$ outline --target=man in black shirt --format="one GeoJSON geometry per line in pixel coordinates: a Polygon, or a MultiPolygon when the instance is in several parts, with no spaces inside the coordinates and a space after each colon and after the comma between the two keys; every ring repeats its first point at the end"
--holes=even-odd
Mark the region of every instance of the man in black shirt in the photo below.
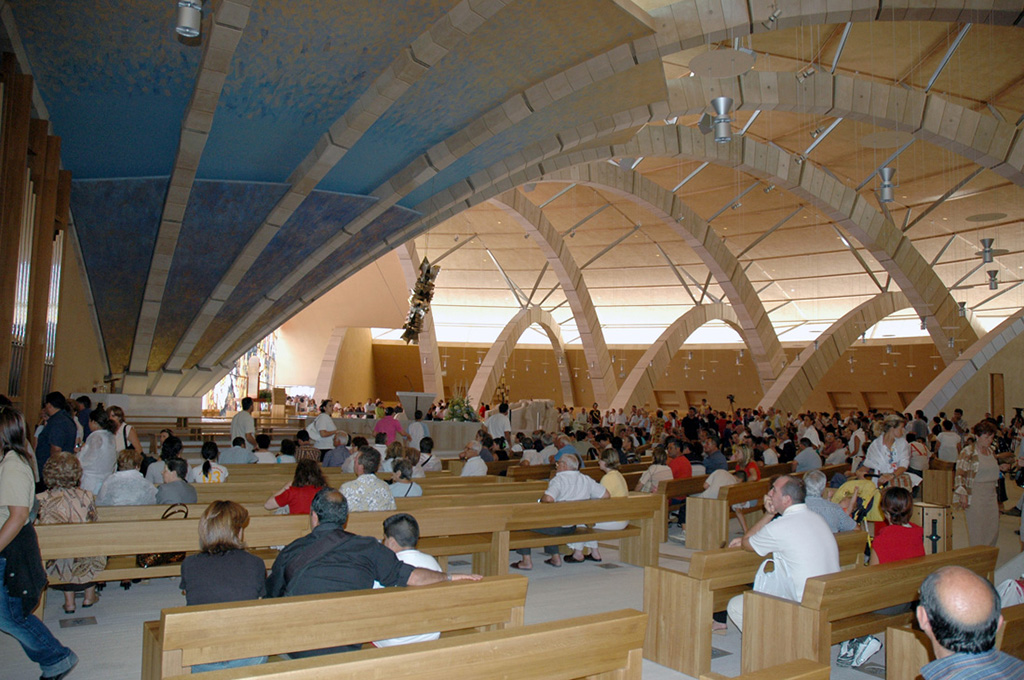
{"type": "MultiPolygon", "coordinates": [[[[373,538],[351,534],[344,530],[348,517],[348,502],[339,491],[326,486],[316,494],[311,505],[310,519],[311,533],[294,541],[283,549],[275,561],[267,580],[267,597],[279,597],[372,589],[375,580],[385,586],[419,586],[454,580],[480,580],[482,576],[447,574],[410,566],[400,561],[393,552],[373,538]]],[[[358,645],[291,653],[292,657],[306,657],[359,649],[358,645]]]]}

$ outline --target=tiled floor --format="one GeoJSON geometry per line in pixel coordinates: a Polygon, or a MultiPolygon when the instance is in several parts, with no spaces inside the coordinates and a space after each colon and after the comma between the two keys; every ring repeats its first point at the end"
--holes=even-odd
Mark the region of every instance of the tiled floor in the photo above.
{"type": "MultiPolygon", "coordinates": [[[[70,616],[61,611],[62,598],[59,593],[50,592],[44,618],[45,622],[61,641],[75,650],[81,661],[68,680],[117,680],[138,678],[141,658],[142,622],[158,618],[161,608],[185,604],[174,579],[161,579],[135,585],[127,593],[114,584],[107,588],[97,606],[70,616]]],[[[642,609],[643,572],[639,568],[615,563],[615,549],[603,548],[603,565],[588,563],[552,568],[535,559],[536,568],[529,574],[530,584],[525,622],[534,623],[624,608],[642,609]]],[[[29,662],[15,641],[8,636],[0,636],[0,680],[28,680],[39,676],[38,668],[29,662]]],[[[713,636],[713,646],[723,653],[712,661],[713,670],[728,676],[739,675],[740,634],[731,626],[726,636],[713,636]]],[[[884,647],[861,669],[832,668],[834,680],[867,680],[871,677],[884,677],[884,647]]],[[[1021,545],[1013,530],[1018,528],[1018,519],[1003,517],[1000,540],[1000,565],[1019,553],[1021,545]]],[[[662,544],[661,566],[686,572],[690,552],[676,542],[662,544]]],[[[673,680],[689,677],[645,660],[643,677],[648,680],[673,680]]],[[[965,529],[961,518],[954,521],[954,548],[966,545],[965,529]]],[[[453,571],[466,571],[468,566],[452,566],[453,571]]],[[[1012,488],[1011,495],[1015,501],[1021,491],[1012,488]]],[[[833,649],[833,661],[838,648],[833,649]]],[[[734,521],[734,532],[739,533],[734,521]]]]}

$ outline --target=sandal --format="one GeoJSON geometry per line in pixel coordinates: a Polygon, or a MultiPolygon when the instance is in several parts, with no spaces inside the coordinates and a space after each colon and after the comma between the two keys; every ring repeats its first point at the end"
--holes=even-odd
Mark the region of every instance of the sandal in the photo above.
{"type": "Polygon", "coordinates": [[[599,563],[603,561],[602,559],[593,557],[593,554],[589,554],[584,557],[585,560],[599,563]]]}
{"type": "Polygon", "coordinates": [[[554,557],[544,560],[545,563],[550,565],[551,566],[556,568],[560,568],[562,565],[560,562],[557,564],[554,563],[554,557]]]}
{"type": "Polygon", "coordinates": [[[564,557],[562,561],[573,564],[577,564],[585,562],[587,558],[586,557],[582,558],[576,558],[572,555],[567,555],[569,556],[564,557]]]}
{"type": "Polygon", "coordinates": [[[518,570],[527,571],[532,570],[532,567],[524,567],[522,560],[514,563],[510,564],[510,568],[518,570]]]}
{"type": "Polygon", "coordinates": [[[71,606],[69,609],[67,605],[63,605],[62,608],[65,613],[70,615],[76,613],[76,609],[75,606],[71,606]]]}

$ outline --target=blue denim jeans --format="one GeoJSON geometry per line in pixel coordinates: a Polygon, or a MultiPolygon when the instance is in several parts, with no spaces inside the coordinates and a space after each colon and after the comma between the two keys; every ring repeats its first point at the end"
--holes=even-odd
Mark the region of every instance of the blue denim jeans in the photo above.
{"type": "Polygon", "coordinates": [[[203,664],[194,665],[191,669],[192,673],[197,673],[201,672],[263,664],[267,662],[268,658],[267,656],[256,657],[203,664]]]}
{"type": "MultiPolygon", "coordinates": [[[[0,630],[18,640],[30,660],[38,664],[44,678],[56,676],[70,669],[77,663],[78,659],[74,652],[60,643],[40,620],[30,613],[23,612],[22,599],[8,595],[6,589],[0,586],[0,630]]],[[[0,574],[4,573],[7,561],[0,557],[0,574]]]]}

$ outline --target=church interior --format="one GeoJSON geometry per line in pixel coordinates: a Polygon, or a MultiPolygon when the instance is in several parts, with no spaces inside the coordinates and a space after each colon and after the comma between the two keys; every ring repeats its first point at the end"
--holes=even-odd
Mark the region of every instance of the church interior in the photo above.
{"type": "MultiPolygon", "coordinates": [[[[148,443],[164,421],[190,433],[193,464],[204,438],[229,447],[226,424],[249,395],[277,444],[325,399],[338,404],[335,419],[376,399],[396,407],[403,392],[481,404],[547,402],[554,408],[685,412],[705,402],[717,409],[771,409],[783,413],[962,413],[968,425],[993,417],[1008,425],[1024,406],[1024,4],[1017,0],[255,0],[4,0],[0,10],[0,385],[33,427],[46,394],[55,390],[123,408],[148,443]],[[413,292],[426,267],[431,291],[425,302],[413,292]]],[[[135,678],[143,656],[141,628],[164,608],[185,606],[176,578],[148,578],[123,591],[114,578],[98,608],[67,617],[51,594],[42,621],[82,659],[71,678],[135,678]]],[[[613,541],[604,563],[531,573],[524,622],[537,624],[646,605],[644,567],[613,541]]],[[[715,637],[707,669],[731,678],[747,672],[739,630],[715,637]]],[[[686,573],[698,553],[673,525],[658,544],[653,566],[686,573]]],[[[1000,517],[996,575],[1019,564],[1018,520],[1000,517]]],[[[880,654],[862,669],[837,667],[838,642],[831,651],[831,678],[899,677],[880,654]]],[[[39,674],[12,638],[3,635],[4,678],[39,674]]],[[[643,678],[704,678],[657,663],[644,650],[643,678]]],[[[970,545],[962,512],[947,513],[951,551],[970,545]]],[[[452,572],[469,573],[480,563],[452,554],[452,572]]],[[[744,531],[726,506],[725,532],[735,538],[744,531]]],[[[463,442],[447,439],[441,455],[456,459],[463,442]]],[[[1008,509],[1022,493],[1007,475],[1008,509]]]]}

